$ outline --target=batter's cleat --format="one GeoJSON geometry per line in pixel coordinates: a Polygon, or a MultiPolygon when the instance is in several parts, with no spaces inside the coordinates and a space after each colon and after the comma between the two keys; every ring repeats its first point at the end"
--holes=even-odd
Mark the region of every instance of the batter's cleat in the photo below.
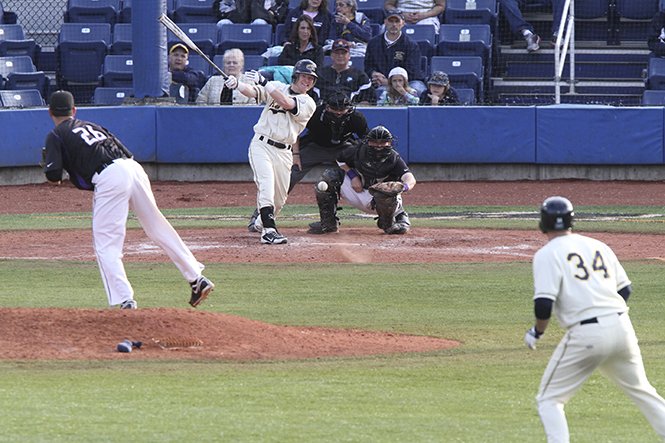
{"type": "Polygon", "coordinates": [[[262,232],[256,227],[255,223],[259,215],[259,213],[258,209],[255,209],[254,212],[251,217],[247,227],[249,232],[262,232]]]}
{"type": "Polygon", "coordinates": [[[307,232],[309,234],[320,234],[337,233],[339,230],[338,223],[334,226],[325,226],[320,222],[314,222],[309,224],[310,228],[307,232]]]}
{"type": "Polygon", "coordinates": [[[539,45],[541,41],[541,39],[538,35],[531,33],[527,35],[526,34],[525,39],[527,43],[527,52],[529,53],[534,52],[540,49],[539,45]]]}
{"type": "Polygon", "coordinates": [[[120,309],[137,309],[137,303],[135,300],[131,299],[125,301],[120,304],[120,309]]]}
{"type": "Polygon", "coordinates": [[[190,283],[192,290],[191,298],[189,303],[192,307],[196,307],[207,298],[210,293],[214,289],[215,285],[208,279],[202,275],[195,281],[190,283]]]}
{"type": "Polygon", "coordinates": [[[286,244],[288,240],[275,229],[273,228],[264,228],[261,238],[261,243],[268,244],[286,244]]]}

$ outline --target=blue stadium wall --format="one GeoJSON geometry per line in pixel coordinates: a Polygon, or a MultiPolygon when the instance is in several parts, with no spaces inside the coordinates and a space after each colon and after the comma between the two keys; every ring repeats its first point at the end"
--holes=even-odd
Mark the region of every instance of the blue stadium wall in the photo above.
{"type": "MultiPolygon", "coordinates": [[[[410,163],[437,164],[473,164],[582,165],[662,165],[665,161],[664,153],[665,107],[621,108],[600,106],[562,105],[533,107],[447,107],[361,108],[371,126],[384,124],[399,138],[398,151],[410,163]]],[[[247,148],[262,107],[189,107],[134,106],[130,107],[86,107],[78,109],[77,118],[96,122],[109,129],[133,151],[138,161],[157,164],[218,163],[247,163],[247,148]]],[[[46,135],[53,125],[46,109],[0,110],[0,167],[17,167],[34,166],[41,159],[40,152],[46,135]]]]}

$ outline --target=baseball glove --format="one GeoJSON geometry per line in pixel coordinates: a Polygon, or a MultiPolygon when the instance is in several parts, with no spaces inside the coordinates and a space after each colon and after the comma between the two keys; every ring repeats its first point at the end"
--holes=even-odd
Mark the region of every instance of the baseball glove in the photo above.
{"type": "Polygon", "coordinates": [[[390,196],[395,196],[400,194],[404,191],[405,187],[403,183],[398,181],[394,181],[390,182],[385,182],[374,184],[367,190],[373,195],[378,192],[390,196]]]}

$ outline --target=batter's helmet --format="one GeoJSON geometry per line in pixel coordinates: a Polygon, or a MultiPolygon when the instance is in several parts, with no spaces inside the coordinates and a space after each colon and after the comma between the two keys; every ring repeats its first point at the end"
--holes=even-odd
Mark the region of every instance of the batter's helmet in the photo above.
{"type": "Polygon", "coordinates": [[[318,75],[316,73],[317,66],[312,60],[306,59],[302,59],[297,62],[294,66],[292,77],[292,84],[297,80],[299,74],[306,74],[311,75],[318,79],[318,75]]]}
{"type": "Polygon", "coordinates": [[[539,227],[543,233],[547,233],[549,231],[564,231],[573,227],[574,215],[574,211],[572,203],[566,198],[557,196],[548,198],[544,201],[541,207],[541,213],[539,227]]]}

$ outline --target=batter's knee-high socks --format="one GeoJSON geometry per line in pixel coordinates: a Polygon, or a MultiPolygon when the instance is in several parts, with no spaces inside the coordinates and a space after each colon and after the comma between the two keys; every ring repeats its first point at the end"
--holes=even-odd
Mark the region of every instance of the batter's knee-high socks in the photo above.
{"type": "Polygon", "coordinates": [[[271,228],[276,229],[274,214],[274,208],[271,206],[267,206],[260,209],[261,220],[264,228],[271,228]]]}

